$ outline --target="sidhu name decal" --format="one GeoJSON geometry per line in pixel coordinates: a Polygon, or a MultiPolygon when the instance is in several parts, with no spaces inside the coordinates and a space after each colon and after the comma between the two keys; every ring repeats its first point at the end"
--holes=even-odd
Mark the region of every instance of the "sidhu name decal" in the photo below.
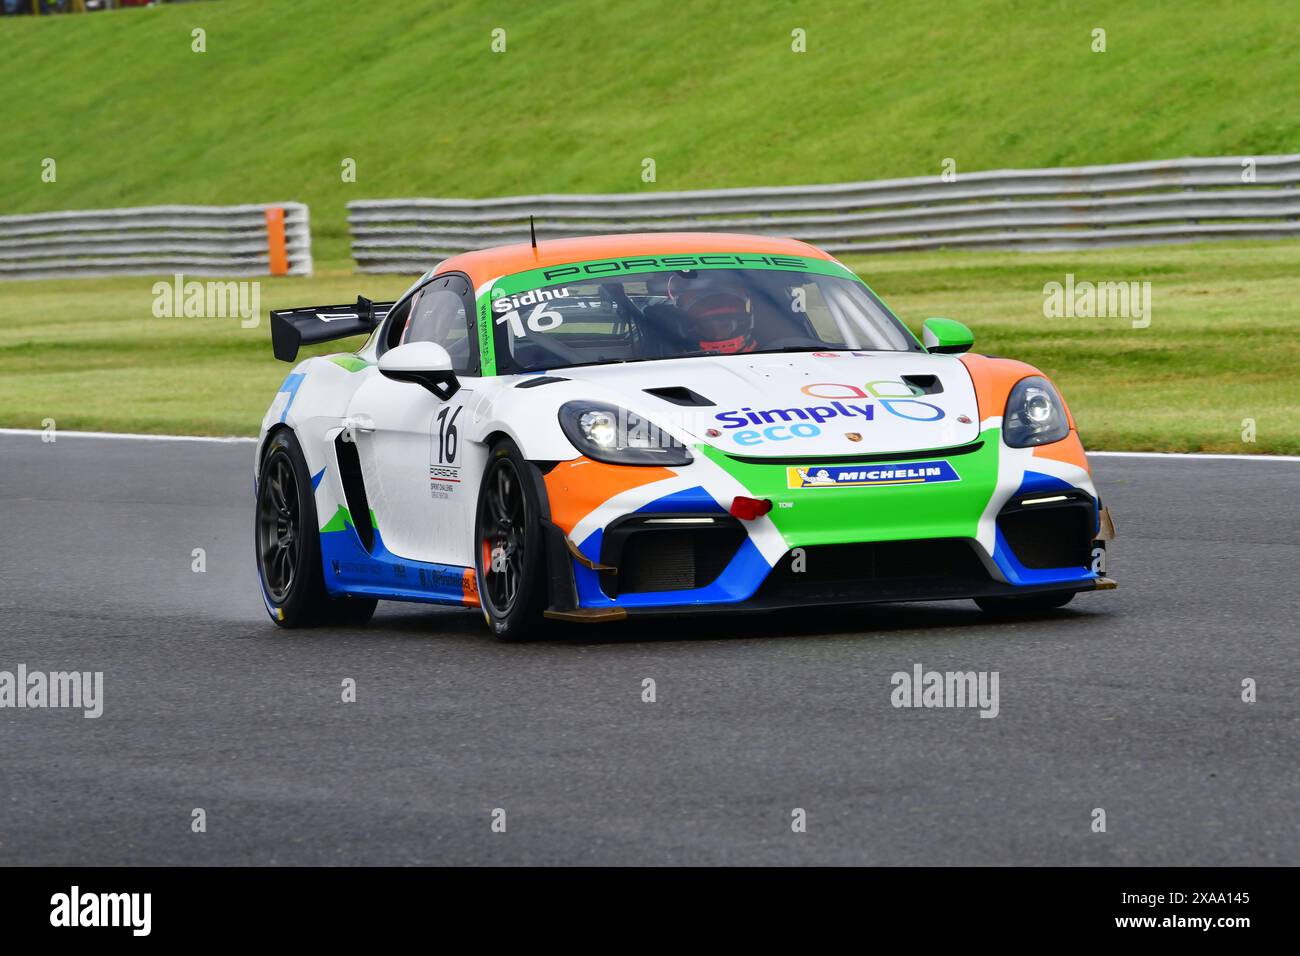
{"type": "Polygon", "coordinates": [[[788,487],[793,489],[929,483],[959,481],[960,477],[947,461],[937,460],[903,464],[884,464],[878,465],[788,467],[787,471],[788,487]]]}

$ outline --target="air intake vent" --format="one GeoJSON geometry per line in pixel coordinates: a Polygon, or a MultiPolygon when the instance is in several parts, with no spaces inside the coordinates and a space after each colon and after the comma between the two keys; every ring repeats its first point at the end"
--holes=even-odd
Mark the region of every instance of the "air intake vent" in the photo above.
{"type": "Polygon", "coordinates": [[[988,580],[987,574],[974,552],[968,539],[929,539],[813,546],[803,548],[798,563],[788,554],[774,566],[770,581],[796,587],[799,583],[853,582],[866,586],[874,582],[905,580],[915,582],[950,579],[967,580],[988,580]]]}
{"type": "Polygon", "coordinates": [[[718,577],[734,557],[747,534],[733,516],[717,514],[665,514],[661,515],[637,515],[617,521],[608,528],[603,540],[601,562],[618,570],[601,572],[601,588],[611,597],[630,592],[689,590],[706,587],[718,577]]]}
{"type": "Polygon", "coordinates": [[[527,379],[517,384],[515,387],[520,389],[531,388],[553,383],[568,381],[566,378],[555,376],[541,376],[527,379]]]}
{"type": "Polygon", "coordinates": [[[943,387],[937,376],[933,375],[905,375],[901,377],[903,382],[920,390],[919,394],[939,394],[943,392],[943,387]]]}
{"type": "Polygon", "coordinates": [[[998,516],[997,525],[1008,545],[1022,564],[1031,569],[1089,567],[1091,563],[1091,543],[1096,522],[1096,513],[1094,501],[1083,492],[1068,492],[1060,495],[1032,495],[1007,505],[998,516]]]}
{"type": "Polygon", "coordinates": [[[354,442],[346,440],[344,432],[335,439],[336,457],[347,506],[359,539],[367,552],[372,551],[374,546],[374,529],[371,523],[369,506],[363,479],[359,456],[354,442]]]}
{"type": "Polygon", "coordinates": [[[684,386],[672,386],[668,387],[650,388],[643,390],[651,395],[680,406],[715,406],[713,402],[703,396],[684,386]]]}
{"type": "Polygon", "coordinates": [[[824,604],[887,601],[931,600],[968,597],[995,586],[975,550],[975,542],[969,539],[930,539],[918,540],[811,546],[788,553],[776,563],[755,597],[776,603],[824,604]]]}

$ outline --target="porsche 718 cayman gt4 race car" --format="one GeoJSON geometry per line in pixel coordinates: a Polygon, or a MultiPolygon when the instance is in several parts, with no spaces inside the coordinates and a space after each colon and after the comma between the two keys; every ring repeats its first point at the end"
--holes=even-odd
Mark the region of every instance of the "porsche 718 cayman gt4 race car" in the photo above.
{"type": "Polygon", "coordinates": [[[1078,592],[1114,587],[1103,566],[1113,526],[1097,495],[1071,414],[1049,379],[1028,364],[969,353],[972,333],[956,321],[927,319],[920,342],[865,284],[834,258],[800,241],[720,234],[643,234],[523,244],[457,255],[424,275],[395,303],[358,302],[271,313],[275,355],[295,362],[300,345],[370,333],[360,351],[302,360],[285,379],[262,424],[256,459],[257,559],[266,607],[280,625],[366,621],[380,598],[479,607],[499,638],[526,638],[545,619],[593,623],[650,613],[972,598],[987,610],[1045,609],[1063,605],[1078,592]]]}

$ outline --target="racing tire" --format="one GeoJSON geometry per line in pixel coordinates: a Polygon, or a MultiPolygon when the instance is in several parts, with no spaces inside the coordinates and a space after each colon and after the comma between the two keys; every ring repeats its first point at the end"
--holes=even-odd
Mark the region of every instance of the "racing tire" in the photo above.
{"type": "Polygon", "coordinates": [[[259,581],[268,613],[277,625],[287,628],[329,625],[358,626],[370,621],[378,601],[366,598],[331,598],[325,589],[320,548],[319,528],[310,475],[299,443],[291,429],[281,429],[268,440],[259,470],[255,530],[256,553],[259,581]]]}
{"type": "Polygon", "coordinates": [[[1028,595],[1021,597],[986,597],[974,599],[979,608],[987,613],[1005,615],[1013,615],[1043,612],[1064,607],[1074,598],[1076,592],[1058,593],[1028,595]]]}
{"type": "Polygon", "coordinates": [[[481,607],[491,631],[501,641],[516,642],[542,637],[547,628],[544,620],[546,571],[536,468],[525,459],[515,443],[504,437],[492,446],[479,491],[475,524],[475,569],[481,607]]]}

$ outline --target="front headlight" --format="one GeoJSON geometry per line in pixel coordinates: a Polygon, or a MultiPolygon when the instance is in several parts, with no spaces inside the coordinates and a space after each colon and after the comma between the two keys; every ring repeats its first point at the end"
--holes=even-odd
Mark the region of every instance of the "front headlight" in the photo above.
{"type": "Polygon", "coordinates": [[[1027,447],[1055,442],[1064,439],[1069,434],[1069,424],[1063,403],[1051,383],[1041,376],[1031,376],[1020,381],[1011,391],[1003,419],[1003,433],[1006,444],[1011,447],[1027,447]]]}
{"type": "Polygon", "coordinates": [[[559,422],[566,437],[581,453],[594,460],[612,464],[678,466],[691,463],[693,458],[689,450],[665,430],[632,412],[611,404],[588,401],[572,401],[563,405],[559,412],[559,422]]]}

